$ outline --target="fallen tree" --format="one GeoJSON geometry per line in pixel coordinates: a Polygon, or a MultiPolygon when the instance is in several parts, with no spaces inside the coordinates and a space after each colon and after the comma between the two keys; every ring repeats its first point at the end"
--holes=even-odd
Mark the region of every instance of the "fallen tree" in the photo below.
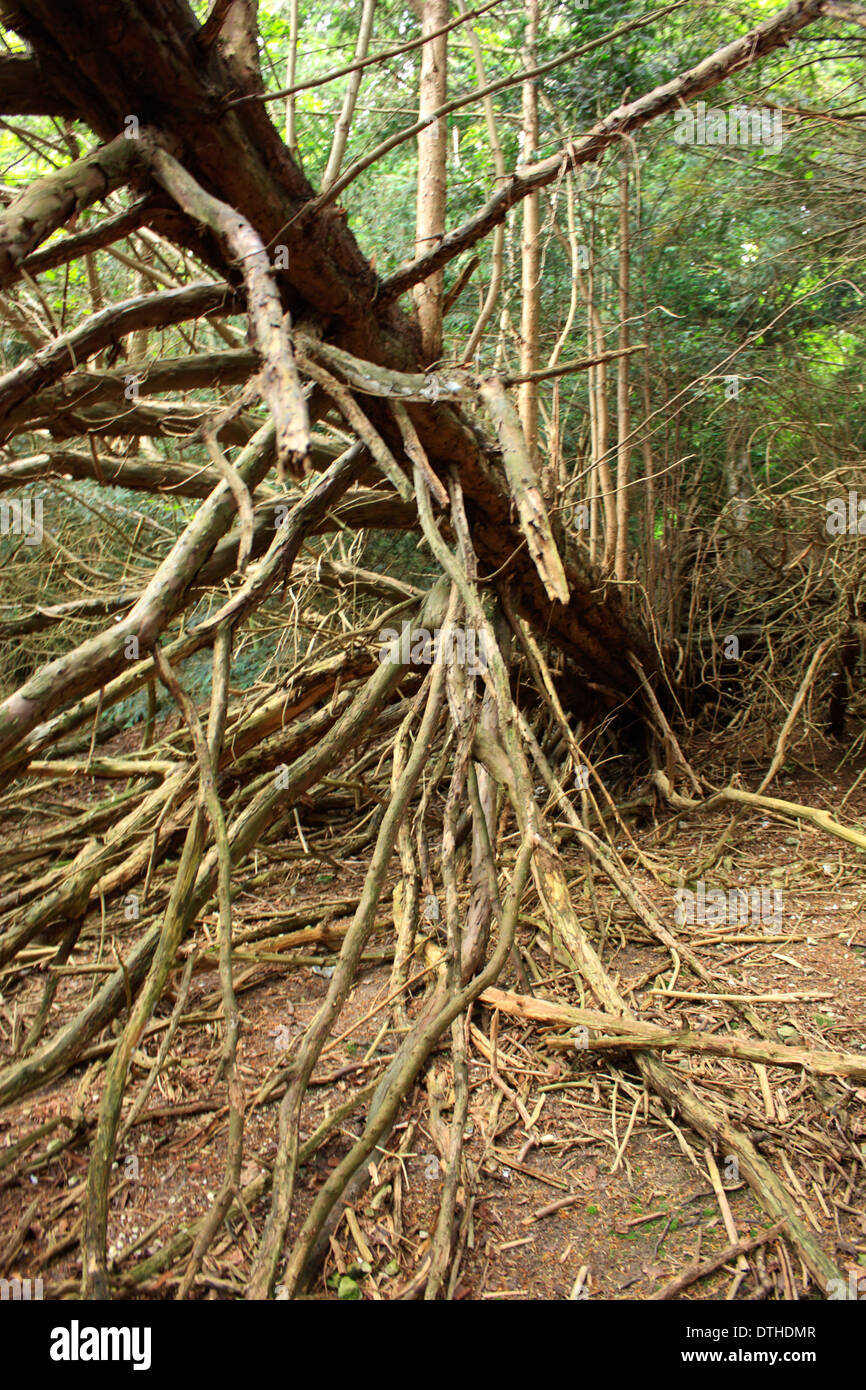
{"type": "MultiPolygon", "coordinates": [[[[627,1049],[649,1088],[710,1143],[737,1155],[758,1200],[796,1250],[819,1289],[842,1276],[749,1136],[698,1097],[655,1053],[667,1049],[864,1080],[856,1056],[770,1045],[753,1010],[740,1011],[759,1041],[662,1030],[634,1019],[578,921],[550,812],[558,806],[588,863],[671,958],[705,982],[707,970],[632,887],[597,804],[573,808],[518,697],[516,673],[522,665],[571,775],[587,768],[583,735],[617,711],[639,724],[658,788],[678,812],[727,800],[785,811],[785,802],[705,786],[680,747],[669,649],[629,590],[600,569],[554,508],[508,388],[544,373],[478,374],[466,364],[426,366],[416,325],[398,300],[493,230],[516,204],[785,43],[824,14],[824,0],[799,0],[662,87],[623,105],[553,157],[515,172],[477,215],[381,282],[335,203],[359,169],[353,168],[317,195],[271,122],[257,55],[255,5],[218,2],[202,26],[182,0],[118,8],[98,0],[23,0],[5,12],[30,54],[0,62],[0,105],[6,113],[73,116],[93,129],[101,146],[22,191],[0,215],[0,283],[6,287],[120,242],[139,229],[174,240],[192,275],[103,308],[72,329],[52,333],[0,378],[1,492],[58,478],[200,502],[155,565],[146,554],[128,583],[64,602],[26,604],[0,624],[5,638],[64,636],[79,621],[84,634],[33,668],[0,705],[0,768],[6,813],[22,818],[33,782],[126,782],[123,794],[68,814],[59,839],[15,840],[1,863],[0,967],[15,981],[52,946],[45,993],[15,1059],[0,1074],[0,1104],[10,1105],[90,1059],[102,1031],[114,1024],[98,1112],[63,1141],[91,1144],[82,1220],[83,1292],[100,1299],[186,1259],[178,1293],[188,1294],[222,1225],[271,1192],[245,1291],[251,1299],[306,1290],[342,1200],[359,1194],[411,1088],[441,1042],[450,1039],[456,1105],[443,1153],[449,1168],[423,1286],[429,1298],[447,1289],[455,1247],[467,1090],[465,1015],[475,1001],[552,1022],[551,1004],[519,1002],[495,989],[506,963],[524,971],[515,943],[521,909],[533,888],[556,953],[604,1010],[571,1010],[566,1021],[605,1030],[589,1050],[627,1049]],[[240,1026],[232,959],[242,960],[231,891],[261,849],[284,855],[287,824],[307,848],[297,808],[347,807],[366,814],[349,843],[371,852],[321,1005],[264,1100],[280,1098],[278,1153],[268,1180],[241,1187],[243,1132],[249,1106],[235,1054],[240,1026]],[[224,1179],[210,1216],[118,1279],[108,1257],[110,1182],[134,1060],[178,969],[215,959],[201,922],[215,901],[228,1139],[224,1179]],[[368,1105],[362,1131],[325,1180],[288,1247],[298,1169],[319,1143],[301,1144],[301,1112],[318,1065],[370,947],[395,848],[401,862],[390,1000],[405,1031],[374,1085],[354,1098],[368,1105]],[[238,693],[231,680],[247,628],[290,629],[274,613],[288,589],[314,629],[328,594],[352,595],[344,649],[325,655],[298,647],[291,675],[238,693]],[[424,588],[313,548],[314,537],[369,527],[422,537],[441,579],[424,588]],[[76,1017],[49,1031],[58,978],[108,918],[115,938],[115,966],[76,1017]],[[423,944],[421,902],[437,877],[444,908],[430,987],[408,1021],[409,964],[423,944]],[[104,749],[108,711],[143,689],[150,701],[142,747],[122,754],[104,749]],[[75,216],[121,188],[134,201],[93,228],[50,242],[75,216]],[[441,640],[418,655],[385,651],[381,633],[407,621],[441,640]],[[210,700],[204,720],[183,681],[184,662],[211,653],[210,700]],[[193,336],[187,356],[137,356],[131,348],[168,327],[193,336]],[[192,440],[208,461],[170,461],[119,440],[192,440]],[[448,643],[457,629],[483,635],[483,663],[449,662],[448,643]],[[512,816],[520,844],[509,872],[500,857],[500,818],[512,816]],[[550,663],[570,664],[578,709],[566,711],[550,663]],[[155,738],[160,684],[179,722],[155,738]],[[240,387],[230,400],[188,401],[186,392],[240,387]],[[441,816],[441,847],[432,864],[426,831],[441,816]],[[238,342],[235,318],[245,319],[249,343],[238,342]],[[375,784],[381,763],[390,762],[390,782],[375,784]],[[61,837],[70,862],[54,864],[61,837]],[[59,446],[80,433],[87,447],[59,446]]],[[[627,345],[550,369],[554,375],[592,370],[645,345],[627,345]]]]}

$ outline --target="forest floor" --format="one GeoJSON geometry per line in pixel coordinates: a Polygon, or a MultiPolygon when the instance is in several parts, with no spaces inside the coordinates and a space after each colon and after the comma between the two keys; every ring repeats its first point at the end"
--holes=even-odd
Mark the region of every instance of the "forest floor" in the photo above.
{"type": "MultiPolygon", "coordinates": [[[[453,1296],[474,1299],[648,1299],[691,1264],[729,1245],[723,1209],[709,1177],[704,1143],[648,1092],[628,1052],[581,1052],[554,1031],[476,1004],[469,1017],[469,1116],[464,1145],[473,1179],[458,1201],[463,1252],[453,1296]]],[[[675,819],[659,808],[657,820],[632,831],[650,867],[633,873],[663,920],[693,948],[705,966],[752,999],[773,1040],[859,1052],[866,1049],[866,890],[854,850],[805,825],[750,813],[739,822],[708,885],[778,888],[782,921],[674,925],[671,869],[696,865],[730,820],[729,812],[675,819]]],[[[279,1092],[255,1106],[253,1100],[311,1019],[326,989],[336,943],[362,885],[365,862],[305,858],[295,842],[283,879],[251,890],[239,882],[233,908],[238,933],[268,927],[270,935],[236,952],[236,982],[243,1021],[239,1054],[247,1105],[242,1186],[268,1170],[276,1152],[279,1092]],[[282,915],[296,921],[324,901],[342,902],[310,948],[276,935],[282,915]]],[[[770,1066],[764,1087],[756,1066],[732,1060],[667,1052],[666,1059],[705,1101],[728,1114],[768,1159],[805,1221],[843,1272],[866,1277],[866,1088],[770,1066]]],[[[214,1078],[221,1045],[220,996],[216,968],[194,974],[178,1032],[140,1118],[119,1146],[108,1244],[119,1274],[205,1211],[221,1185],[227,1137],[225,1087],[214,1078]]],[[[389,1299],[413,1293],[436,1222],[442,1179],[440,1153],[454,1098],[443,1054],[416,1087],[366,1190],[336,1228],[314,1296],[389,1299]]],[[[86,1141],[65,1142],[53,1158],[46,1138],[4,1171],[3,1149],[78,1105],[92,1124],[99,1101],[98,1069],[111,1041],[89,1048],[90,1063],[0,1114],[0,1276],[44,1277],[45,1296],[75,1296],[79,1279],[80,1202],[87,1174],[86,1141]]],[[[379,924],[366,963],[315,1072],[304,1109],[302,1138],[371,1077],[395,1044],[388,997],[391,891],[381,899],[379,924]]],[[[608,923],[601,952],[607,970],[643,1020],[721,1033],[742,1024],[730,1004],[684,972],[672,982],[670,960],[597,881],[598,903],[608,923]]],[[[682,1297],[704,1299],[819,1296],[788,1247],[773,1241],[685,1289],[682,1297]]],[[[866,824],[866,780],[856,783],[863,764],[838,769],[840,754],[825,748],[812,768],[788,764],[774,789],[779,796],[827,808],[849,823],[866,824]]],[[[251,1222],[242,1222],[213,1243],[194,1296],[240,1297],[258,1239],[251,1222]]],[[[571,971],[551,959],[543,925],[531,913],[520,921],[520,944],[538,995],[581,1005],[571,971]]],[[[292,1230],[296,1230],[323,1178],[361,1131],[354,1117],[333,1132],[300,1175],[292,1230]]],[[[36,1011],[46,975],[35,969],[10,993],[0,977],[0,1058],[36,1011]]],[[[730,1160],[715,1157],[738,1238],[757,1234],[772,1224],[730,1160]]],[[[88,971],[64,974],[54,1003],[53,1027],[76,1015],[101,976],[88,971]]],[[[563,850],[580,913],[590,915],[583,860],[563,826],[563,850]]],[[[126,1111],[156,1056],[161,1032],[148,1031],[137,1050],[126,1111]]],[[[127,1295],[167,1299],[176,1291],[176,1268],[127,1295]]],[[[511,964],[498,984],[520,991],[511,964]]],[[[154,1020],[162,1028],[174,1005],[168,997],[154,1020]]],[[[259,1232],[269,1198],[250,1213],[259,1232]]],[[[700,765],[712,763],[712,745],[703,746],[700,765]]]]}

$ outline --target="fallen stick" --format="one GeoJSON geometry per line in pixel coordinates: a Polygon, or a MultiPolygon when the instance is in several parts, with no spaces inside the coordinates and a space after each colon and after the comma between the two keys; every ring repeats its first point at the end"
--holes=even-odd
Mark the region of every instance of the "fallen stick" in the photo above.
{"type": "Polygon", "coordinates": [[[715,809],[720,803],[729,802],[768,812],[774,812],[792,819],[804,821],[862,850],[866,850],[866,834],[835,820],[826,810],[778,798],[745,791],[732,787],[723,788],[704,801],[683,796],[674,790],[669,779],[662,770],[656,769],[652,776],[653,781],[669,804],[678,810],[703,811],[715,809]]]}
{"type": "Polygon", "coordinates": [[[650,1296],[650,1301],[663,1301],[673,1299],[687,1287],[717,1270],[729,1261],[749,1252],[773,1239],[781,1233],[785,1225],[784,1221],[780,1221],[755,1237],[745,1238],[728,1246],[717,1254],[687,1267],[684,1271],[661,1289],[650,1296]]]}
{"type": "Polygon", "coordinates": [[[710,1034],[686,1029],[667,1029],[626,1016],[620,1016],[515,994],[492,986],[482,993],[481,1002],[511,1015],[554,1026],[579,1027],[599,1030],[599,1036],[588,1038],[578,1044],[572,1039],[551,1040],[551,1045],[594,1051],[639,1047],[656,1050],[677,1049],[685,1052],[727,1057],[754,1063],[804,1068],[813,1074],[841,1076],[860,1081],[866,1080],[866,1058],[849,1053],[813,1050],[789,1045],[710,1034]]]}
{"type": "MultiPolygon", "coordinates": [[[[841,1277],[838,1267],[799,1216],[789,1193],[747,1135],[732,1122],[726,1113],[707,1104],[645,1045],[632,1040],[625,1043],[649,1088],[675,1109],[686,1123],[722,1154],[736,1158],[743,1176],[772,1220],[784,1220],[786,1236],[823,1292],[841,1277]]],[[[559,938],[574,963],[575,970],[622,1029],[623,1018],[638,1023],[588,939],[574,909],[557,853],[537,834],[533,868],[536,883],[553,938],[559,938]]],[[[566,816],[587,840],[585,829],[542,755],[535,757],[545,782],[566,816]]],[[[511,765],[516,769],[523,751],[519,747],[511,765]]],[[[516,807],[520,816],[520,800],[515,796],[516,807]]],[[[532,805],[531,794],[523,803],[532,805]]],[[[524,724],[522,732],[529,743],[524,724]]]]}

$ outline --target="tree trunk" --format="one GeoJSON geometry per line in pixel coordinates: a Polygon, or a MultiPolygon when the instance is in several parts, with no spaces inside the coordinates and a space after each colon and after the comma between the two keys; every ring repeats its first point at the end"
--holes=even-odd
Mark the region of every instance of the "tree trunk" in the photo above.
{"type": "MultiPolygon", "coordinates": [[[[422,255],[439,245],[445,230],[447,187],[447,123],[445,117],[438,117],[419,133],[416,227],[416,255],[422,255]]],[[[436,271],[413,288],[421,338],[423,359],[427,366],[439,360],[442,348],[442,306],[445,272],[436,271]]],[[[419,120],[425,119],[445,103],[447,92],[447,35],[440,34],[425,43],[422,49],[419,94],[419,120]]],[[[420,0],[422,34],[432,34],[448,22],[448,0],[420,0]]]]}
{"type": "MultiPolygon", "coordinates": [[[[520,374],[525,375],[535,372],[539,365],[540,303],[540,266],[541,262],[539,193],[533,192],[524,200],[521,251],[521,329],[520,374]]],[[[529,77],[522,85],[522,140],[521,163],[528,165],[536,161],[539,132],[538,101],[535,80],[529,77]]],[[[519,413],[533,469],[538,472],[538,384],[530,379],[519,386],[519,413]]],[[[526,69],[533,69],[537,64],[539,0],[526,0],[527,23],[522,57],[526,69]]]]}

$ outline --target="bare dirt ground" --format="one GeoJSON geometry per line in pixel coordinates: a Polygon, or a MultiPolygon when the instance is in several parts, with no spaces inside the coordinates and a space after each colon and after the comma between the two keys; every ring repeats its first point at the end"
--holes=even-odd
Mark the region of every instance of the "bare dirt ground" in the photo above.
{"type": "MultiPolygon", "coordinates": [[[[772,1224],[726,1154],[714,1156],[725,1194],[720,1204],[703,1142],[648,1092],[628,1051],[596,1054],[563,1042],[565,1034],[474,1005],[468,1027],[470,1093],[453,1296],[459,1299],[648,1299],[690,1265],[728,1246],[732,1221],[738,1238],[758,1234],[772,1224]]],[[[729,812],[678,820],[659,807],[658,817],[631,831],[651,867],[632,871],[662,917],[722,981],[719,992],[751,998],[773,1041],[866,1052],[866,891],[856,849],[782,817],[744,814],[707,882],[723,888],[767,886],[781,891],[782,923],[673,924],[674,866],[695,866],[730,820],[729,812]]],[[[194,974],[174,1041],[138,1120],[120,1142],[109,1231],[121,1297],[171,1298],[183,1265],[133,1284],[131,1270],[177,1230],[203,1216],[221,1184],[227,1137],[226,1087],[214,1078],[220,1049],[220,995],[215,967],[194,974]]],[[[233,911],[238,935],[267,927],[271,934],[237,950],[235,975],[244,1024],[239,1051],[247,1108],[242,1186],[268,1173],[276,1150],[279,1085],[263,1099],[321,1000],[348,913],[335,908],[322,933],[321,905],[358,897],[365,862],[310,860],[294,843],[283,874],[263,888],[245,886],[264,860],[239,877],[233,911]],[[314,941],[296,936],[308,909],[314,941]]],[[[750,1135],[782,1181],[802,1218],[845,1274],[866,1284],[866,1088],[774,1066],[763,1076],[748,1062],[666,1052],[678,1076],[750,1135]]],[[[43,1278],[45,1297],[75,1297],[80,1282],[79,1237],[88,1143],[98,1108],[101,1067],[113,1044],[109,1033],[71,1074],[0,1114],[0,1277],[43,1278]],[[38,1135],[39,1127],[62,1117],[70,1121],[38,1135]],[[29,1134],[33,1140],[13,1157],[9,1150],[29,1134]]],[[[453,1103],[447,1049],[442,1048],[370,1171],[370,1184],[336,1228],[313,1297],[384,1299],[413,1295],[421,1288],[443,1180],[440,1154],[453,1103]]],[[[607,969],[642,1020],[749,1036],[731,1005],[683,970],[675,976],[669,958],[596,881],[605,930],[600,952],[607,969]]],[[[395,1045],[387,999],[393,926],[386,892],[369,958],[316,1070],[304,1113],[301,1139],[374,1077],[395,1045]]],[[[786,1299],[821,1296],[789,1247],[774,1239],[684,1289],[683,1299],[786,1299]]],[[[827,809],[849,824],[866,825],[866,778],[826,749],[816,770],[789,763],[773,793],[827,809]]],[[[240,1297],[268,1204],[265,1195],[216,1239],[192,1295],[210,1299],[240,1297]]],[[[530,903],[520,926],[521,951],[537,996],[582,1004],[571,970],[551,957],[543,924],[530,903]]],[[[22,977],[0,976],[0,1057],[5,1063],[39,1005],[45,966],[22,977]]],[[[302,1171],[292,1228],[296,1230],[317,1188],[360,1132],[363,1106],[332,1132],[302,1171]]],[[[99,978],[77,948],[55,996],[51,1028],[77,1014],[99,978]]],[[[175,1001],[167,998],[136,1053],[124,1118],[142,1087],[175,1001]]],[[[575,905],[591,920],[584,862],[561,827],[575,905]]],[[[104,941],[101,969],[115,968],[113,953],[104,941]]],[[[511,966],[499,985],[519,990],[511,966]]],[[[122,954],[135,937],[116,938],[122,954]]]]}

